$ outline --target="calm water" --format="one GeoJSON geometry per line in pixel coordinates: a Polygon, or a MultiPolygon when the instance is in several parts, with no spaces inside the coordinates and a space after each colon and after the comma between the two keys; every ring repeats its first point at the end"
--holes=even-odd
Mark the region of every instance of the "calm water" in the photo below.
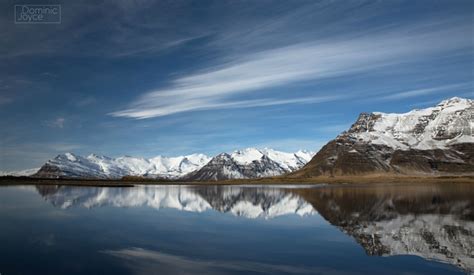
{"type": "Polygon", "coordinates": [[[17,186],[0,188],[0,271],[1,275],[20,274],[296,274],[340,273],[377,274],[456,274],[474,271],[474,188],[469,185],[386,185],[382,186],[256,187],[217,187],[140,186],[127,188],[72,187],[64,186],[17,186]]]}

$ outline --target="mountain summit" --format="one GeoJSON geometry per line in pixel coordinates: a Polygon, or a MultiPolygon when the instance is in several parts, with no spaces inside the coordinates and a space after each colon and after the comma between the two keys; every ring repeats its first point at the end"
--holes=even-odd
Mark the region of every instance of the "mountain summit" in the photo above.
{"type": "Polygon", "coordinates": [[[474,100],[455,97],[443,101],[436,106],[419,110],[415,110],[402,114],[390,114],[377,112],[360,114],[356,122],[346,131],[342,133],[323,147],[305,167],[291,176],[296,177],[358,175],[384,173],[407,174],[433,174],[472,173],[474,169],[474,100]]]}

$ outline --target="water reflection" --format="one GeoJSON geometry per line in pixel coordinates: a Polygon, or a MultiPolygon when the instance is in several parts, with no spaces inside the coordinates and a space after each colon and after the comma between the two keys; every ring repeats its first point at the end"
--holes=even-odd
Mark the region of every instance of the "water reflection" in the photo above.
{"type": "Polygon", "coordinates": [[[189,187],[185,186],[139,186],[132,188],[107,188],[91,187],[87,188],[68,186],[38,186],[37,190],[44,198],[55,206],[65,208],[79,206],[89,208],[102,206],[129,207],[145,206],[157,209],[170,208],[193,212],[201,212],[212,209],[225,213],[230,213],[234,215],[249,218],[272,218],[283,215],[294,214],[301,216],[314,214],[313,206],[296,193],[291,193],[279,188],[250,188],[230,186],[189,187]]]}
{"type": "Polygon", "coordinates": [[[473,209],[474,189],[471,185],[456,185],[424,185],[378,186],[352,187],[299,190],[295,192],[300,195],[313,205],[324,218],[347,234],[355,238],[358,243],[363,246],[367,254],[383,256],[390,255],[416,255],[424,258],[456,265],[467,271],[474,272],[474,213],[473,209]]]}
{"type": "Polygon", "coordinates": [[[248,218],[273,218],[283,215],[295,214],[303,217],[319,212],[327,221],[355,239],[366,251],[368,255],[386,256],[391,255],[415,255],[428,259],[451,264],[470,272],[474,271],[474,214],[473,210],[474,188],[468,185],[397,185],[395,186],[358,186],[303,188],[286,188],[219,186],[196,187],[174,186],[140,186],[132,188],[89,188],[65,186],[38,186],[37,190],[44,198],[55,206],[63,208],[76,207],[90,208],[103,206],[124,207],[146,206],[157,209],[170,208],[186,211],[199,212],[214,210],[248,218]]]}

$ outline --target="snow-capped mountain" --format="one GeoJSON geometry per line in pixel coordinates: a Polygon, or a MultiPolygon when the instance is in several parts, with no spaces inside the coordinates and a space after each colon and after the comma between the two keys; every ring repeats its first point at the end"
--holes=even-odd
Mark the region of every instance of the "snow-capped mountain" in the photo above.
{"type": "Polygon", "coordinates": [[[107,179],[118,179],[127,176],[137,176],[155,178],[160,178],[175,179],[187,174],[198,169],[207,163],[210,158],[202,154],[194,154],[186,156],[172,157],[165,157],[159,156],[154,158],[148,159],[125,156],[117,158],[112,158],[93,154],[86,157],[78,156],[72,153],[66,153],[59,155],[42,166],[35,176],[49,178],[84,178],[107,179]]]}
{"type": "Polygon", "coordinates": [[[436,149],[445,149],[454,144],[474,142],[474,100],[466,99],[455,97],[444,101],[433,107],[419,110],[415,110],[402,114],[388,114],[377,112],[370,114],[362,114],[357,123],[353,125],[349,131],[351,137],[363,141],[396,149],[406,150],[411,149],[425,150],[436,149]]]}
{"type": "Polygon", "coordinates": [[[248,148],[247,149],[235,151],[231,154],[224,153],[220,154],[213,158],[204,166],[198,170],[184,177],[190,180],[213,180],[236,179],[256,178],[265,177],[276,176],[295,171],[304,166],[311,158],[314,153],[306,151],[299,151],[295,153],[286,153],[266,148],[264,149],[248,148]]]}
{"type": "Polygon", "coordinates": [[[426,174],[441,173],[472,173],[474,169],[474,100],[454,97],[443,101],[434,107],[418,110],[414,110],[404,114],[368,113],[362,113],[349,130],[344,132],[324,146],[308,164],[302,170],[297,172],[293,176],[348,175],[374,173],[400,173],[411,174],[422,173],[426,174]]]}
{"type": "Polygon", "coordinates": [[[29,176],[33,175],[41,168],[33,168],[29,169],[14,171],[0,171],[0,176],[16,176],[14,177],[29,176]]]}
{"type": "Polygon", "coordinates": [[[297,195],[278,189],[263,189],[235,187],[216,187],[210,191],[206,188],[179,186],[137,186],[133,188],[84,188],[69,186],[38,186],[37,190],[44,198],[55,206],[63,208],[76,207],[82,207],[91,208],[104,206],[121,207],[135,207],[144,206],[156,209],[170,208],[184,211],[201,212],[213,209],[220,212],[248,218],[273,218],[283,215],[293,214],[304,216],[315,213],[313,207],[297,195]]]}
{"type": "MultiPolygon", "coordinates": [[[[224,161],[229,156],[229,165],[223,165],[223,176],[218,178],[248,178],[278,175],[296,170],[304,165],[311,158],[312,153],[305,151],[299,151],[293,154],[267,149],[258,150],[250,148],[244,150],[236,151],[230,155],[224,153],[212,158],[202,154],[197,154],[175,157],[164,157],[160,156],[148,159],[125,156],[116,158],[112,158],[93,154],[86,157],[79,156],[72,153],[61,154],[45,163],[35,175],[36,177],[51,178],[77,178],[100,179],[119,179],[125,176],[135,176],[151,178],[176,179],[184,178],[188,179],[206,165],[213,165],[220,160],[224,161]],[[229,167],[229,171],[225,170],[229,167]]],[[[214,179],[201,177],[197,179],[214,179]]]]}

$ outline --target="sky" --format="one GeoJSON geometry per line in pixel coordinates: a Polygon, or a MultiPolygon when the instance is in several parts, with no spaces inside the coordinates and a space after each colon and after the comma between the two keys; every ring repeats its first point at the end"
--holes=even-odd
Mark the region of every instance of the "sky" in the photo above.
{"type": "Polygon", "coordinates": [[[7,171],[39,167],[47,160],[65,152],[87,155],[93,153],[115,157],[126,155],[149,158],[159,155],[172,156],[200,153],[211,155],[249,147],[267,147],[288,152],[303,149],[315,151],[349,127],[361,112],[406,112],[412,109],[433,106],[445,99],[455,96],[474,98],[474,1],[453,0],[319,1],[206,1],[140,1],[27,1],[28,4],[61,4],[61,24],[14,24],[14,5],[26,3],[7,0],[0,3],[0,170],[7,171]]]}

